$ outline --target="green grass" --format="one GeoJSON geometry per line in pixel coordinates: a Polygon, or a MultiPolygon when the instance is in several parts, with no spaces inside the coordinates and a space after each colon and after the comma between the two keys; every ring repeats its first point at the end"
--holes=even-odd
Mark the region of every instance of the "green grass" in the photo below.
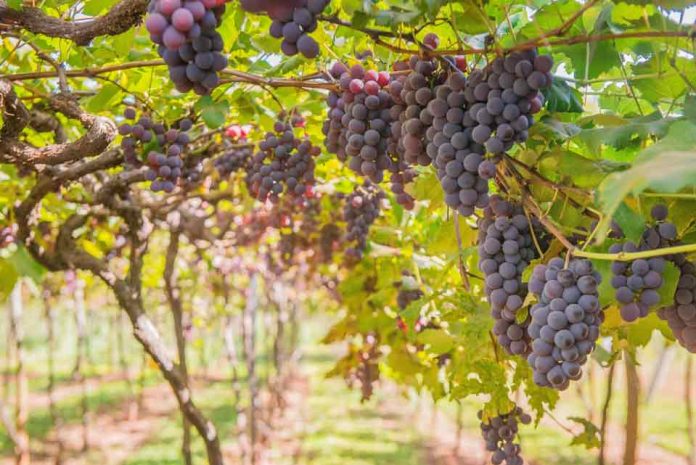
{"type": "MultiPolygon", "coordinates": [[[[147,443],[142,445],[123,465],[178,465],[182,463],[180,448],[182,431],[180,415],[177,413],[166,419],[160,421],[147,443]]],[[[198,405],[215,425],[219,436],[223,442],[230,442],[237,420],[232,404],[232,394],[230,386],[224,383],[215,383],[194,390],[195,399],[198,405]]],[[[193,430],[192,435],[192,451],[194,463],[206,463],[204,444],[193,430]]]]}
{"type": "Polygon", "coordinates": [[[391,418],[377,407],[382,400],[382,393],[377,392],[374,398],[361,405],[358,392],[348,390],[344,382],[335,378],[325,379],[324,374],[330,367],[331,356],[327,351],[315,347],[305,360],[311,376],[311,388],[307,405],[308,413],[307,426],[308,430],[303,442],[303,456],[302,465],[373,465],[384,464],[417,465],[421,464],[422,449],[421,445],[422,439],[413,426],[403,421],[403,418],[391,418]]]}

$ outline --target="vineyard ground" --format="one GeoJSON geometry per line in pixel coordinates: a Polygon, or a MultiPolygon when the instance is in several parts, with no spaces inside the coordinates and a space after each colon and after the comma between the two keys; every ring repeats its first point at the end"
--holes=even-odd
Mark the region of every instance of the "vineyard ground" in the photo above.
{"type": "MultiPolygon", "coordinates": [[[[476,400],[464,402],[464,420],[459,449],[463,457],[456,457],[454,406],[439,403],[436,415],[430,403],[418,398],[405,398],[391,384],[381,384],[372,400],[361,404],[358,392],[347,390],[343,380],[324,378],[337,354],[333,349],[319,346],[314,335],[306,339],[300,374],[292,379],[283,397],[289,406],[284,416],[273,419],[273,432],[264,444],[263,463],[278,465],[329,465],[338,462],[348,465],[380,465],[386,463],[409,465],[480,465],[486,460],[475,419],[476,400]]],[[[140,465],[179,464],[180,423],[176,407],[167,388],[149,372],[143,397],[143,407],[137,420],[129,418],[132,401],[123,375],[117,372],[88,379],[90,414],[90,451],[85,455],[79,454],[82,444],[80,417],[81,385],[62,375],[56,389],[56,398],[65,422],[61,432],[67,447],[66,464],[140,465]]],[[[639,453],[639,465],[685,464],[682,453],[688,446],[684,431],[682,357],[671,360],[653,398],[643,405],[643,433],[639,453]],[[660,432],[655,429],[654,418],[659,418],[660,432]],[[670,444],[670,452],[661,446],[670,444]]],[[[233,438],[237,425],[230,386],[225,376],[229,369],[217,359],[212,359],[207,376],[198,373],[194,376],[196,399],[218,425],[227,457],[239,457],[239,444],[233,438]]],[[[546,419],[537,431],[526,429],[522,438],[529,462],[538,464],[579,465],[595,463],[594,452],[589,453],[580,446],[568,447],[569,437],[553,420],[546,419]]],[[[33,438],[34,463],[49,464],[51,452],[55,450],[55,431],[51,428],[47,397],[40,383],[32,387],[29,428],[33,438]]],[[[608,437],[608,464],[620,463],[623,444],[622,420],[626,401],[621,390],[617,390],[611,413],[608,437]]],[[[573,425],[565,419],[585,411],[578,392],[566,392],[556,416],[567,428],[573,425]]],[[[644,388],[649,384],[660,348],[655,346],[640,368],[644,388]]],[[[10,465],[11,446],[4,440],[2,465],[10,465]]],[[[605,378],[597,377],[595,399],[600,400],[605,378]]],[[[202,446],[194,441],[194,456],[198,462],[203,459],[202,446]]],[[[617,369],[616,386],[623,386],[622,369],[617,369]]]]}

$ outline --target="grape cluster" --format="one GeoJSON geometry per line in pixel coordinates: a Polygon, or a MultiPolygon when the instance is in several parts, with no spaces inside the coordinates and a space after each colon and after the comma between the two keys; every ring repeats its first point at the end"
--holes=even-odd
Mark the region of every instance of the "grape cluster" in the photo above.
{"type": "Polygon", "coordinates": [[[299,52],[307,58],[316,58],[319,54],[319,45],[309,34],[316,30],[318,24],[317,18],[329,4],[331,0],[293,0],[289,1],[271,0],[241,0],[241,7],[247,11],[256,13],[265,11],[272,20],[269,32],[272,37],[282,39],[281,50],[286,56],[294,56],[299,52]]]}
{"type": "Polygon", "coordinates": [[[414,165],[428,166],[432,161],[425,151],[427,143],[426,132],[433,123],[434,117],[428,109],[428,104],[436,97],[433,88],[440,83],[443,74],[439,72],[438,61],[426,54],[422,56],[415,55],[411,57],[407,64],[408,74],[392,81],[390,88],[390,92],[395,100],[402,104],[393,107],[392,116],[394,120],[392,124],[392,133],[398,137],[398,149],[407,163],[414,165]]]}
{"type": "Polygon", "coordinates": [[[667,321],[677,341],[691,353],[696,353],[696,267],[693,262],[689,262],[683,255],[679,255],[677,260],[680,270],[680,277],[674,297],[674,301],[673,305],[659,310],[658,314],[660,318],[667,321]]]}
{"type": "Polygon", "coordinates": [[[347,143],[345,139],[345,131],[341,123],[345,110],[344,104],[339,94],[331,91],[326,99],[329,107],[328,116],[323,125],[322,131],[325,136],[324,141],[324,145],[329,152],[338,155],[339,160],[345,161],[346,157],[345,150],[347,143]]]}
{"type": "Polygon", "coordinates": [[[225,140],[226,149],[223,154],[214,160],[214,165],[220,176],[224,178],[235,172],[249,169],[253,153],[253,146],[247,143],[246,139],[240,139],[238,143],[232,144],[225,140]]]}
{"type": "Polygon", "coordinates": [[[391,160],[388,153],[391,120],[390,109],[393,103],[391,97],[386,88],[390,81],[390,76],[388,72],[367,71],[360,65],[355,65],[349,71],[342,74],[339,81],[343,91],[342,98],[345,105],[344,113],[341,119],[342,126],[345,130],[345,152],[349,159],[348,164],[353,171],[366,177],[376,184],[384,180],[384,170],[391,168],[391,160]]]}
{"type": "Polygon", "coordinates": [[[526,267],[536,256],[530,223],[519,205],[514,205],[497,196],[493,196],[489,207],[484,210],[484,217],[478,221],[478,230],[479,268],[485,275],[485,291],[491,306],[491,314],[495,321],[493,332],[501,346],[512,355],[525,355],[530,352],[529,340],[526,329],[529,321],[518,321],[518,313],[522,308],[528,290],[522,280],[522,275],[526,267]]]}
{"type": "Polygon", "coordinates": [[[472,71],[468,77],[454,67],[445,84],[435,87],[434,97],[426,107],[433,118],[431,127],[426,130],[427,145],[426,152],[433,161],[443,188],[447,205],[466,216],[473,214],[475,208],[485,208],[488,203],[488,181],[496,175],[496,162],[501,154],[512,147],[515,142],[524,142],[528,136],[528,129],[534,122],[532,115],[540,110],[544,100],[539,90],[548,87],[551,83],[550,71],[552,64],[550,57],[536,55],[536,51],[530,50],[498,58],[485,69],[472,71]]]}
{"type": "Polygon", "coordinates": [[[472,72],[466,85],[465,96],[469,106],[469,116],[473,123],[471,138],[475,143],[484,145],[488,153],[498,155],[510,149],[514,142],[525,142],[528,137],[528,130],[534,122],[533,115],[541,109],[544,103],[544,96],[540,91],[551,86],[552,80],[551,70],[553,65],[552,57],[537,54],[535,50],[514,52],[504,57],[498,57],[485,69],[472,72]]]}
{"type": "MultiPolygon", "coordinates": [[[[667,260],[675,257],[668,256],[634,260],[630,262],[616,261],[612,263],[612,271],[613,275],[611,283],[616,290],[616,299],[621,305],[620,312],[623,319],[628,322],[647,316],[650,308],[656,306],[660,301],[659,290],[663,284],[663,274],[667,260]]],[[[638,245],[630,241],[614,244],[609,248],[609,253],[646,251],[671,246],[676,239],[677,231],[674,225],[666,221],[668,211],[665,205],[657,205],[652,209],[651,214],[656,223],[645,230],[638,245]]]]}
{"type": "Polygon", "coordinates": [[[136,121],[137,114],[134,108],[127,108],[124,112],[124,116],[127,121],[119,126],[119,132],[123,137],[121,145],[127,167],[136,168],[144,164],[137,154],[138,150],[150,149],[147,154],[145,162],[149,168],[146,173],[146,179],[152,182],[150,187],[153,192],[163,191],[169,193],[173,191],[178,179],[182,176],[183,161],[182,156],[190,139],[187,133],[192,127],[192,122],[188,119],[179,120],[177,127],[169,129],[160,123],[155,123],[148,115],[143,115],[136,121]]]}
{"type": "Polygon", "coordinates": [[[182,183],[185,187],[194,185],[200,182],[204,178],[203,163],[203,155],[198,155],[196,156],[188,156],[185,161],[184,165],[181,169],[181,177],[182,183]]]}
{"type": "Polygon", "coordinates": [[[495,176],[496,168],[494,161],[485,159],[485,149],[483,145],[474,142],[472,138],[472,128],[474,121],[467,110],[467,103],[464,90],[468,81],[463,73],[455,72],[450,75],[445,83],[434,88],[434,98],[428,103],[427,110],[432,117],[432,124],[426,131],[427,140],[426,153],[432,160],[445,195],[446,204],[464,216],[472,216],[476,207],[485,208],[489,203],[488,189],[488,180],[495,176]]]}
{"type": "Polygon", "coordinates": [[[417,175],[416,171],[410,167],[408,163],[402,160],[392,161],[390,169],[390,189],[395,194],[397,203],[404,207],[405,209],[410,210],[415,207],[415,200],[405,189],[406,185],[413,181],[417,175]]]}
{"type": "Polygon", "coordinates": [[[598,296],[598,286],[601,281],[601,275],[594,270],[590,260],[572,259],[566,269],[562,258],[552,258],[547,265],[539,265],[534,268],[528,287],[540,300],[530,310],[532,321],[528,328],[528,333],[532,339],[532,352],[528,357],[528,362],[533,370],[535,383],[540,386],[550,386],[559,390],[565,390],[569,385],[569,380],[578,380],[582,374],[582,367],[594,347],[599,335],[599,328],[604,319],[598,296]]]}
{"type": "Polygon", "coordinates": [[[348,196],[347,201],[344,207],[344,219],[347,223],[347,230],[346,241],[357,243],[354,247],[347,248],[345,252],[347,258],[351,261],[359,261],[362,257],[363,252],[367,245],[367,238],[370,227],[379,216],[383,200],[385,196],[384,192],[377,186],[366,181],[362,186],[356,186],[353,192],[348,196]]]}
{"type": "Polygon", "coordinates": [[[252,194],[258,199],[262,201],[270,200],[275,203],[279,202],[280,195],[284,192],[290,196],[299,197],[305,195],[314,182],[315,157],[321,153],[319,147],[313,146],[309,139],[301,140],[295,136],[291,125],[278,120],[274,127],[274,132],[267,132],[264,140],[259,143],[259,150],[253,157],[247,176],[247,183],[252,194]]]}
{"type": "Polygon", "coordinates": [[[492,465],[500,465],[504,462],[508,465],[522,465],[524,462],[521,456],[521,447],[515,441],[520,423],[526,425],[531,423],[531,416],[527,414],[519,407],[515,407],[511,412],[484,420],[482,411],[478,411],[478,417],[481,422],[480,427],[482,435],[486,443],[486,450],[492,452],[491,461],[492,465]]]}
{"type": "Polygon", "coordinates": [[[227,67],[227,57],[222,54],[224,46],[222,37],[216,30],[224,13],[226,0],[151,0],[149,7],[149,13],[146,19],[146,27],[153,42],[158,45],[158,53],[168,65],[170,77],[179,92],[187,92],[192,90],[199,95],[206,95],[219,85],[218,72],[227,67]]]}

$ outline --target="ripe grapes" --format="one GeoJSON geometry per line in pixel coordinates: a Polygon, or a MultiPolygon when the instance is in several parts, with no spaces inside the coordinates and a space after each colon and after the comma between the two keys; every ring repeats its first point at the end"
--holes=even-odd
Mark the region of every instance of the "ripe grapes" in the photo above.
{"type": "MultiPolygon", "coordinates": [[[[347,144],[346,135],[347,128],[343,126],[342,122],[345,111],[345,103],[342,93],[330,91],[327,98],[327,102],[329,109],[328,116],[323,125],[322,131],[325,136],[324,144],[328,151],[338,155],[339,160],[345,161],[346,157],[345,148],[347,144]]],[[[344,64],[337,62],[330,68],[330,76],[336,80],[340,79],[349,70],[344,64]]],[[[349,74],[344,80],[350,79],[349,74]]]]}
{"type": "MultiPolygon", "coordinates": [[[[663,284],[663,273],[667,260],[675,258],[671,256],[640,259],[628,262],[616,261],[612,263],[612,285],[616,290],[616,298],[621,306],[620,311],[622,318],[628,322],[647,316],[650,308],[660,304],[659,290],[663,284]]],[[[667,209],[664,205],[656,205],[652,210],[651,214],[656,223],[645,230],[639,244],[628,241],[614,244],[609,248],[609,253],[646,251],[670,246],[675,242],[677,233],[675,226],[666,221],[667,209]]]]}
{"type": "Polygon", "coordinates": [[[346,249],[345,253],[349,262],[356,262],[360,260],[367,245],[367,239],[370,227],[379,216],[385,194],[378,186],[367,181],[361,186],[355,186],[354,191],[348,197],[344,209],[344,219],[347,223],[347,228],[346,241],[351,242],[355,242],[355,246],[346,249]]]}
{"type": "Polygon", "coordinates": [[[216,30],[220,24],[227,0],[151,0],[148,15],[145,22],[152,41],[158,45],[158,54],[162,57],[169,68],[170,77],[179,92],[187,92],[192,90],[199,95],[208,95],[219,83],[218,73],[227,66],[227,58],[223,53],[224,44],[221,36],[216,30]]]}
{"type": "Polygon", "coordinates": [[[485,291],[491,306],[491,314],[495,321],[494,332],[500,345],[509,353],[515,355],[526,355],[531,350],[526,329],[529,321],[518,321],[518,313],[522,308],[527,292],[526,287],[522,281],[522,273],[537,253],[534,247],[529,220],[524,214],[521,207],[494,196],[489,207],[484,210],[484,217],[478,221],[478,230],[479,268],[485,275],[485,291]]]}
{"type": "Polygon", "coordinates": [[[282,193],[295,197],[305,196],[315,182],[314,174],[315,164],[314,158],[320,154],[320,148],[312,145],[309,139],[300,140],[293,134],[292,125],[279,120],[274,127],[274,132],[267,132],[264,140],[259,143],[259,150],[253,157],[247,176],[247,184],[251,193],[258,199],[262,201],[270,200],[276,204],[279,200],[282,193]]]}
{"type": "Polygon", "coordinates": [[[382,182],[384,178],[384,171],[390,168],[392,162],[388,153],[391,117],[390,110],[393,102],[387,88],[390,79],[388,74],[381,74],[373,70],[366,71],[361,65],[355,65],[349,72],[345,72],[341,75],[340,82],[343,92],[342,98],[345,105],[344,113],[341,119],[342,126],[345,130],[345,152],[348,158],[348,165],[353,171],[366,177],[374,183],[382,182]]]}
{"type": "Polygon", "coordinates": [[[534,122],[532,115],[541,109],[544,101],[539,89],[547,88],[551,84],[550,58],[537,56],[535,51],[531,50],[497,58],[484,70],[475,70],[467,76],[455,67],[444,84],[435,88],[435,97],[428,104],[427,109],[433,118],[431,128],[425,132],[429,142],[425,150],[433,161],[443,188],[446,204],[464,216],[473,215],[475,208],[485,208],[488,203],[488,181],[496,176],[496,163],[499,156],[512,147],[515,142],[524,142],[528,136],[528,129],[534,122]]]}
{"type": "Polygon", "coordinates": [[[672,305],[658,311],[658,316],[662,319],[667,321],[677,341],[691,353],[696,353],[696,267],[693,262],[688,261],[682,254],[676,260],[680,269],[680,276],[672,305]]]}
{"type": "Polygon", "coordinates": [[[253,146],[247,142],[246,136],[231,143],[226,140],[222,143],[225,145],[225,152],[214,160],[214,165],[221,178],[225,178],[235,172],[243,170],[249,170],[253,154],[253,146]]]}
{"type": "Polygon", "coordinates": [[[481,422],[480,427],[483,438],[486,443],[486,450],[492,453],[491,462],[494,465],[500,465],[504,462],[508,465],[523,465],[523,460],[520,455],[521,451],[520,445],[515,443],[520,423],[526,425],[531,423],[532,418],[519,407],[515,407],[509,413],[490,418],[484,420],[482,411],[478,411],[478,417],[481,422]]]}
{"type": "Polygon", "coordinates": [[[286,56],[293,56],[299,52],[307,58],[316,58],[319,54],[319,45],[309,34],[316,30],[318,23],[317,18],[329,4],[331,0],[294,0],[290,1],[268,0],[241,0],[241,7],[247,11],[256,13],[265,11],[272,20],[269,32],[272,37],[282,39],[281,50],[286,56]]]}
{"type": "Polygon", "coordinates": [[[390,93],[401,102],[400,112],[392,125],[392,132],[398,136],[398,148],[407,163],[414,165],[429,166],[432,161],[425,150],[427,144],[426,133],[433,123],[435,117],[428,108],[429,103],[436,98],[434,87],[442,83],[444,75],[438,65],[438,61],[426,54],[422,56],[413,55],[407,63],[409,74],[400,79],[393,81],[390,86],[390,93]]]}
{"type": "Polygon", "coordinates": [[[599,302],[598,289],[602,277],[594,269],[590,260],[572,259],[566,269],[562,258],[552,258],[547,265],[539,265],[535,267],[528,287],[537,297],[539,301],[530,310],[531,322],[528,327],[527,331],[532,341],[532,351],[527,360],[532,369],[535,383],[540,386],[550,386],[559,390],[566,390],[571,380],[578,380],[582,375],[582,366],[594,348],[599,335],[599,328],[605,317],[599,302]]]}
{"type": "Polygon", "coordinates": [[[187,131],[191,129],[193,123],[188,119],[180,120],[176,128],[167,128],[164,124],[154,122],[148,115],[144,114],[136,121],[136,111],[132,108],[127,108],[124,113],[126,121],[119,128],[119,132],[123,137],[121,144],[124,154],[126,166],[130,168],[136,168],[142,165],[143,161],[138,156],[138,148],[142,154],[146,149],[145,163],[149,168],[146,173],[146,177],[151,183],[151,191],[156,192],[163,191],[169,193],[173,191],[182,174],[183,162],[182,156],[190,140],[187,131]]]}

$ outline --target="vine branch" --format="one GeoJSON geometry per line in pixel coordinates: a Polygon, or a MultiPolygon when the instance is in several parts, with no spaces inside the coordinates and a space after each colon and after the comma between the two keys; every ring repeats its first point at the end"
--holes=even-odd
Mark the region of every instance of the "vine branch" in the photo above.
{"type": "Polygon", "coordinates": [[[104,15],[92,18],[85,21],[68,21],[45,14],[40,8],[32,7],[23,7],[17,10],[10,8],[5,0],[0,0],[0,25],[22,28],[33,33],[51,37],[68,39],[79,45],[87,45],[96,37],[106,35],[117,35],[125,32],[138,23],[146,12],[149,0],[122,0],[104,15]]]}

